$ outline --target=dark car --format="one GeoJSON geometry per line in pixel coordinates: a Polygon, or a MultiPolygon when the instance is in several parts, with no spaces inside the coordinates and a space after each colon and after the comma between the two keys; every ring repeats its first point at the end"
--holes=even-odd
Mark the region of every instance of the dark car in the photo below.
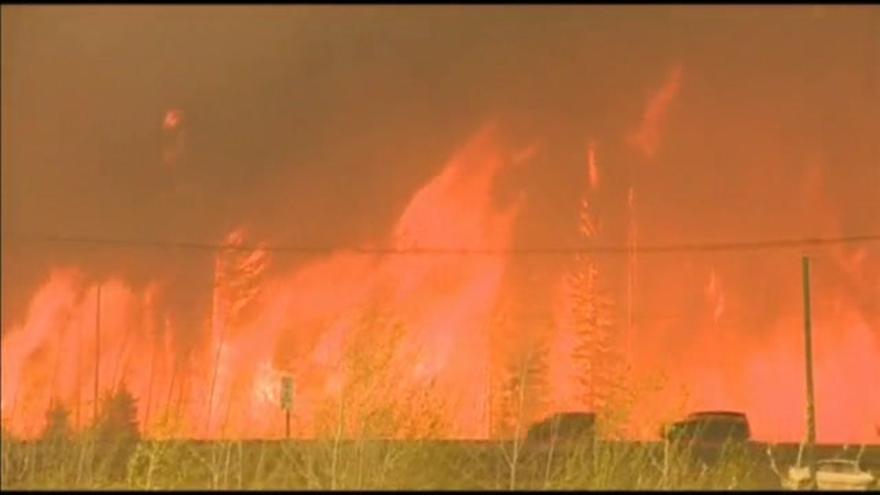
{"type": "Polygon", "coordinates": [[[747,442],[751,439],[750,425],[744,413],[732,411],[704,411],[691,414],[683,420],[674,423],[663,431],[664,437],[668,440],[673,441],[682,440],[691,441],[704,445],[721,445],[732,442],[736,443],[747,442]]]}
{"type": "Polygon", "coordinates": [[[566,412],[552,415],[533,425],[528,429],[526,441],[531,444],[542,445],[547,445],[552,442],[561,443],[581,442],[591,440],[595,432],[596,417],[594,413],[584,412],[566,412]]]}

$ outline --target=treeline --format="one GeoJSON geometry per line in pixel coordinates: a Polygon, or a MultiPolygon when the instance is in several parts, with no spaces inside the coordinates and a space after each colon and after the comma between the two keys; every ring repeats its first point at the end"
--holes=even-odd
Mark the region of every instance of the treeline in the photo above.
{"type": "Polygon", "coordinates": [[[36,441],[26,442],[15,438],[3,427],[2,434],[3,451],[2,460],[3,485],[24,483],[22,476],[66,479],[79,483],[85,480],[103,479],[107,482],[122,481],[125,477],[129,461],[140,443],[141,436],[137,418],[137,408],[136,399],[124,385],[103,397],[98,415],[88,427],[81,431],[73,431],[69,409],[59,401],[53,401],[46,413],[46,425],[36,441]],[[16,448],[26,446],[26,452],[16,448]]]}

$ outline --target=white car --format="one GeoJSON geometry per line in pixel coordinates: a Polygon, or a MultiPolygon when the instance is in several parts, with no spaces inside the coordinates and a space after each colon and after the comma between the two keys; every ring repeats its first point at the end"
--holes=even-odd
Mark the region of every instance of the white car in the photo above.
{"type": "MultiPolygon", "coordinates": [[[[861,469],[857,461],[837,459],[818,461],[816,467],[816,478],[818,490],[866,490],[874,486],[876,481],[873,475],[861,469]]],[[[809,468],[796,466],[789,469],[787,478],[784,482],[785,487],[794,490],[806,488],[809,484],[810,479],[809,468]]]]}

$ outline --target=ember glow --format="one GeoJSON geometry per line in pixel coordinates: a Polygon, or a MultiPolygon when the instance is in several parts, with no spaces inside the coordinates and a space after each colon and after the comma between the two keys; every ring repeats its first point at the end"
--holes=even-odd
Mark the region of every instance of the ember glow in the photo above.
{"type": "Polygon", "coordinates": [[[166,167],[172,167],[179,159],[183,151],[184,142],[183,117],[182,111],[177,109],[173,109],[165,112],[165,116],[162,122],[162,126],[165,142],[163,148],[163,162],[166,167]]]}
{"type": "Polygon", "coordinates": [[[181,122],[182,115],[179,110],[170,110],[166,112],[162,125],[162,128],[167,131],[172,131],[178,128],[181,122]]]}
{"type": "MultiPolygon", "coordinates": [[[[145,59],[144,78],[121,76],[126,95],[98,76],[58,78],[49,59],[2,73],[17,92],[3,122],[17,146],[4,159],[4,194],[4,232],[68,234],[90,242],[34,247],[3,236],[2,427],[25,438],[40,435],[50,403],[63,403],[78,430],[90,425],[99,399],[124,386],[138,399],[138,420],[148,437],[277,438],[285,433],[279,395],[282,376],[295,378],[294,436],[318,437],[343,414],[389,413],[397,427],[377,434],[396,437],[483,438],[507,435],[499,425],[513,362],[534,352],[543,357],[541,399],[529,404],[528,422],[555,412],[629,406],[624,436],[653,439],[661,422],[700,408],[746,411],[757,439],[797,441],[804,433],[803,305],[799,267],[801,254],[814,258],[813,317],[818,439],[827,442],[876,442],[880,412],[880,259],[877,243],[716,250],[643,248],[795,238],[831,238],[880,232],[880,165],[874,132],[880,125],[875,98],[853,90],[856,43],[779,67],[798,53],[773,25],[751,42],[749,20],[715,21],[695,10],[681,25],[722,24],[738,35],[724,40],[710,26],[698,31],[718,56],[648,41],[634,44],[653,56],[630,54],[631,39],[610,33],[572,30],[562,14],[552,32],[529,31],[539,45],[496,46],[451,14],[408,18],[418,29],[398,26],[393,15],[363,10],[363,26],[347,17],[333,45],[318,28],[337,18],[317,8],[305,25],[263,22],[252,32],[242,27],[222,64],[201,44],[171,44],[154,58],[138,56],[152,37],[109,57],[132,18],[116,11],[74,25],[85,34],[100,24],[111,40],[76,53],[79,65],[99,67],[98,60],[145,59]],[[48,119],[46,130],[28,110],[79,105],[94,85],[117,105],[105,110],[115,125],[98,128],[48,119]],[[472,53],[437,48],[423,34],[435,21],[488,44],[472,53]],[[599,397],[599,376],[619,379],[626,397],[599,397]],[[463,61],[452,71],[422,62],[436,58],[463,61]],[[43,82],[65,80],[63,101],[43,82]],[[422,51],[393,51],[412,41],[422,51]],[[598,371],[584,379],[584,362],[598,371]],[[825,66],[821,81],[811,70],[825,66]],[[557,54],[571,46],[572,59],[557,54]]],[[[819,19],[807,9],[792,25],[838,23],[822,41],[845,35],[859,15],[829,8],[819,19]]],[[[161,14],[133,32],[166,33],[161,14]]],[[[43,39],[36,22],[21,30],[22,44],[43,39]]],[[[532,25],[516,15],[493,12],[512,26],[532,25]]],[[[595,9],[602,22],[624,22],[595,9]]]]}

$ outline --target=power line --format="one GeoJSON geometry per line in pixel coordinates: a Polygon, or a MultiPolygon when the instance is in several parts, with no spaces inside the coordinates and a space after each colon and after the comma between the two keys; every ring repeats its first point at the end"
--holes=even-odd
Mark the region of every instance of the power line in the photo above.
{"type": "MultiPolygon", "coordinates": [[[[376,248],[280,245],[245,245],[229,246],[221,244],[192,242],[136,240],[84,237],[40,236],[4,236],[4,242],[63,244],[76,244],[111,247],[134,247],[201,250],[214,251],[247,251],[260,250],[277,253],[320,254],[338,252],[365,255],[562,255],[585,254],[614,254],[629,255],[634,247],[626,245],[604,245],[594,244],[583,246],[516,248],[423,248],[416,247],[400,248],[376,248]]],[[[847,236],[828,238],[810,238],[675,244],[638,246],[634,252],[646,254],[657,254],[746,251],[801,248],[834,245],[879,242],[879,234],[847,236]]]]}

